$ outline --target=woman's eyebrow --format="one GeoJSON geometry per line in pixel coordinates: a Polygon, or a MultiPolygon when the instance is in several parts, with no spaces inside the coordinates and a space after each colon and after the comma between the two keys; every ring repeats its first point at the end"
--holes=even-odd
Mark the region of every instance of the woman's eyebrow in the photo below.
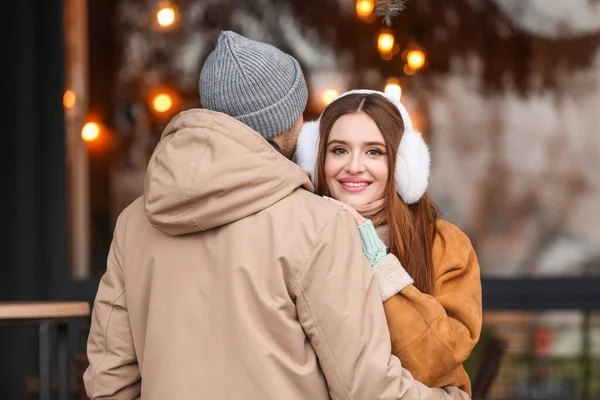
{"type": "Polygon", "coordinates": [[[381,146],[385,147],[385,144],[381,142],[375,141],[371,141],[369,142],[363,142],[363,145],[366,146],[381,146]]]}
{"type": "Polygon", "coordinates": [[[347,142],[342,140],[334,139],[333,139],[328,142],[328,145],[333,144],[339,144],[346,145],[349,143],[347,142]]]}
{"type": "MultiPolygon", "coordinates": [[[[371,141],[367,142],[362,142],[363,146],[380,146],[385,147],[385,145],[383,142],[375,141],[371,141]]],[[[328,142],[328,145],[335,144],[349,145],[348,144],[348,142],[346,141],[335,139],[333,139],[328,142]]]]}

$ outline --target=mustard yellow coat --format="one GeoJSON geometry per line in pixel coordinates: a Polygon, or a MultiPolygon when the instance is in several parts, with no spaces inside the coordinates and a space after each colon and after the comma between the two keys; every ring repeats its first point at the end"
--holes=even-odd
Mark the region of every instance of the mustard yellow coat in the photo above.
{"type": "Polygon", "coordinates": [[[476,254],[470,240],[459,228],[448,222],[439,219],[437,226],[437,233],[433,249],[433,259],[435,286],[434,296],[422,293],[412,284],[386,301],[384,307],[392,341],[392,351],[401,361],[404,368],[411,372],[414,378],[431,387],[455,386],[471,395],[471,385],[470,380],[462,364],[470,354],[480,336],[482,321],[482,303],[480,270],[476,254]]]}

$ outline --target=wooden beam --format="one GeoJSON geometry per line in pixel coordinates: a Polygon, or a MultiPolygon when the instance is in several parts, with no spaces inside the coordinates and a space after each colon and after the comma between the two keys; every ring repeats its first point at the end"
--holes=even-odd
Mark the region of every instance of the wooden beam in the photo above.
{"type": "Polygon", "coordinates": [[[90,305],[86,302],[0,302],[0,320],[27,319],[57,318],[84,317],[90,315],[90,305]]]}
{"type": "Polygon", "coordinates": [[[67,156],[69,196],[70,260],[70,279],[88,279],[91,273],[90,260],[90,200],[88,155],[87,150],[81,136],[81,130],[85,121],[88,109],[88,47],[87,0],[64,0],[65,69],[66,90],[71,90],[75,95],[75,104],[73,108],[65,110],[67,145],[67,156]]]}

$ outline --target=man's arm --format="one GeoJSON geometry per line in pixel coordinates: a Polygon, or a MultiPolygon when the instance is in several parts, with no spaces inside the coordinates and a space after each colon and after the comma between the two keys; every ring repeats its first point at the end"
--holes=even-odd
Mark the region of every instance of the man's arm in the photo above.
{"type": "Polygon", "coordinates": [[[141,379],[133,342],[126,302],[124,279],[122,267],[124,239],[124,232],[126,224],[128,208],[120,216],[117,223],[107,262],[107,270],[101,280],[94,304],[90,331],[87,347],[89,365],[84,375],[84,382],[87,394],[90,399],[138,399],[141,395],[141,379]]]}
{"type": "Polygon", "coordinates": [[[361,244],[355,223],[349,213],[342,211],[329,221],[323,230],[296,285],[297,305],[298,316],[316,353],[328,384],[332,399],[468,399],[467,395],[455,388],[439,389],[428,388],[415,380],[409,372],[403,369],[398,359],[391,354],[391,343],[378,285],[368,262],[362,253],[361,244]]]}

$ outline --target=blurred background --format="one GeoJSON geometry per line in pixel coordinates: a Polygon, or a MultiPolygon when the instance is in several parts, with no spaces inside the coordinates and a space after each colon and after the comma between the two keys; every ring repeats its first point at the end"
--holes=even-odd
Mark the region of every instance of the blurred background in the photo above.
{"type": "MultiPolygon", "coordinates": [[[[461,227],[474,242],[481,266],[484,295],[484,333],[467,365],[478,399],[600,399],[600,189],[600,0],[411,0],[405,2],[386,0],[22,0],[3,6],[5,36],[3,121],[2,194],[3,249],[0,267],[0,301],[92,301],[105,265],[116,219],[122,209],[142,193],[147,162],[167,122],[180,111],[199,106],[198,79],[202,64],[222,30],[230,29],[256,40],[268,42],[299,59],[311,93],[304,118],[315,118],[338,93],[357,88],[381,89],[402,99],[416,125],[431,145],[433,167],[430,191],[446,219],[461,227]]],[[[38,342],[35,328],[0,326],[0,399],[38,398],[38,342]]],[[[71,325],[69,333],[72,398],[86,398],[81,388],[88,318],[71,325]]]]}

